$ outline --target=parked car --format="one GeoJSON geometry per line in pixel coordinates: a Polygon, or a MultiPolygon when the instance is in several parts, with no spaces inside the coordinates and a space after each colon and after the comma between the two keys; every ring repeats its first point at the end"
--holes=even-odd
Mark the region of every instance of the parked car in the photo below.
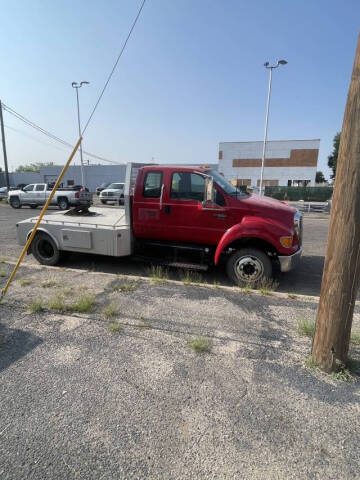
{"type": "MultiPolygon", "coordinates": [[[[117,257],[135,255],[151,262],[157,261],[167,266],[205,270],[210,266],[224,265],[229,278],[238,285],[257,284],[263,280],[271,277],[274,267],[286,272],[296,267],[299,263],[302,251],[302,215],[295,209],[278,200],[267,197],[242,193],[216,171],[209,168],[176,166],[141,166],[129,164],[126,173],[125,194],[126,200],[124,209],[91,208],[96,217],[83,215],[67,216],[62,212],[44,216],[40,231],[35,236],[31,245],[31,252],[40,263],[48,265],[57,265],[64,251],[82,252],[117,257]]],[[[24,245],[34,227],[34,218],[17,223],[17,234],[20,245],[24,245]]]]}
{"type": "Polygon", "coordinates": [[[8,191],[7,187],[1,187],[0,190],[0,200],[7,199],[8,195],[8,191]]]}
{"type": "Polygon", "coordinates": [[[99,196],[101,191],[102,191],[110,185],[110,182],[104,182],[106,183],[102,183],[99,187],[96,187],[96,195],[99,196]]]}
{"type": "MultiPolygon", "coordinates": [[[[13,190],[8,193],[8,201],[12,208],[20,208],[25,205],[35,208],[40,205],[44,205],[51,192],[52,188],[47,184],[43,183],[41,184],[29,184],[21,190],[13,190]]],[[[56,192],[51,203],[53,205],[58,205],[59,209],[66,210],[71,206],[91,205],[91,196],[88,191],[82,190],[75,190],[67,188],[59,188],[56,192]]]]}
{"type": "Polygon", "coordinates": [[[105,204],[110,201],[110,202],[114,202],[120,205],[124,204],[124,188],[125,184],[123,183],[111,183],[109,186],[100,192],[100,200],[102,204],[105,204]]]}

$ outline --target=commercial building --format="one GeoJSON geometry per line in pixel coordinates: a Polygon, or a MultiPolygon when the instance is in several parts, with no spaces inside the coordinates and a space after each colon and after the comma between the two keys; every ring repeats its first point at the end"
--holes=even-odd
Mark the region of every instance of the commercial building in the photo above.
{"type": "MultiPolygon", "coordinates": [[[[310,140],[292,140],[268,141],[266,145],[265,163],[263,181],[263,186],[314,186],[317,168],[320,139],[310,140]]],[[[263,141],[254,141],[252,142],[219,142],[219,172],[234,184],[259,187],[261,172],[263,141]]]]}

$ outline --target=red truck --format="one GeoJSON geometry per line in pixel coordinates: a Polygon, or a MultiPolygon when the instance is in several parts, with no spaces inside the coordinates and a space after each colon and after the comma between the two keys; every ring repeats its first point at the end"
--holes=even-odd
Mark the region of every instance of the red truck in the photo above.
{"type": "MultiPolygon", "coordinates": [[[[302,216],[298,211],[285,203],[267,197],[247,194],[240,191],[215,170],[203,167],[149,165],[138,168],[139,164],[128,164],[125,183],[125,207],[117,209],[93,207],[91,216],[71,211],[45,215],[31,246],[31,251],[40,263],[53,265],[59,262],[62,251],[81,252],[117,256],[137,255],[172,266],[206,269],[210,265],[225,263],[227,274],[233,282],[240,285],[257,283],[272,276],[274,265],[278,264],[282,273],[291,270],[299,263],[302,250],[302,216]]],[[[17,224],[19,242],[24,245],[37,219],[33,218],[17,224]]]]}

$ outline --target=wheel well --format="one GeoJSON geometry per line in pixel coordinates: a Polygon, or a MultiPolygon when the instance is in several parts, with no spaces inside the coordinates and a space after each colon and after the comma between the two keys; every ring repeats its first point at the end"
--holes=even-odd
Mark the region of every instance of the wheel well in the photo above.
{"type": "Polygon", "coordinates": [[[59,201],[65,199],[68,203],[68,198],[65,196],[59,196],[57,200],[58,200],[59,203],[59,201]]]}
{"type": "MultiPolygon", "coordinates": [[[[38,228],[35,234],[34,238],[38,235],[40,234],[47,235],[55,244],[58,249],[59,249],[59,244],[55,237],[48,232],[40,228],[38,228]]],[[[32,232],[32,230],[28,232],[27,236],[27,240],[28,240],[32,232]]],[[[30,249],[31,247],[31,243],[29,248],[30,249]]]]}
{"type": "Polygon", "coordinates": [[[276,249],[273,245],[266,241],[259,238],[245,237],[246,238],[241,238],[234,241],[226,246],[223,253],[229,253],[233,250],[238,250],[241,248],[245,248],[247,247],[252,248],[256,248],[264,252],[271,257],[275,257],[279,254],[276,249]]]}

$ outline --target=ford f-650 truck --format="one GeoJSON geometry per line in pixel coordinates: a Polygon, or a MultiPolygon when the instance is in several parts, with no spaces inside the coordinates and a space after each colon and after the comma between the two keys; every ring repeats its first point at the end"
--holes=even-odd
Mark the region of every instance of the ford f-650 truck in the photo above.
{"type": "MultiPolygon", "coordinates": [[[[258,283],[264,278],[272,276],[273,268],[276,263],[284,273],[298,265],[302,250],[302,216],[297,210],[282,202],[263,196],[251,195],[241,192],[216,171],[203,167],[147,165],[129,164],[126,171],[125,190],[125,207],[109,209],[103,207],[93,208],[91,213],[83,214],[70,211],[45,215],[31,245],[31,252],[41,264],[56,265],[65,251],[90,253],[121,257],[135,254],[148,258],[156,257],[168,265],[174,266],[205,269],[210,265],[225,263],[227,274],[234,283],[241,285],[258,283]]],[[[25,244],[36,222],[36,217],[17,223],[19,244],[25,244]]]]}

